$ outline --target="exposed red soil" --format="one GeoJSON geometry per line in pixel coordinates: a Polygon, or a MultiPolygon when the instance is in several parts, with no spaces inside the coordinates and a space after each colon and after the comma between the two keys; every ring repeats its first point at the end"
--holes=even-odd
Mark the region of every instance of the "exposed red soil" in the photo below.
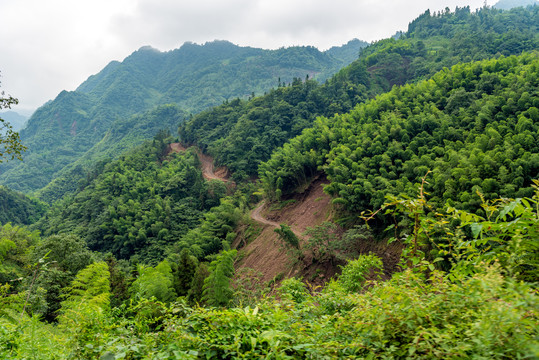
{"type": "MultiPolygon", "coordinates": [[[[251,213],[251,219],[261,224],[263,229],[259,236],[240,250],[240,259],[236,268],[253,268],[263,274],[263,281],[269,281],[276,278],[285,278],[293,276],[304,277],[308,274],[312,264],[308,258],[295,262],[291,259],[282,245],[282,241],[274,230],[283,223],[291,227],[292,231],[302,240],[302,235],[306,228],[316,226],[329,219],[331,215],[330,197],[323,192],[322,185],[328,181],[316,179],[303,194],[295,195],[294,202],[281,209],[272,211],[265,201],[261,202],[251,213]]],[[[329,278],[335,274],[334,266],[328,266],[324,265],[325,269],[317,272],[325,278],[329,278]]],[[[314,279],[305,279],[310,281],[314,279]]]]}
{"type": "MultiPolygon", "coordinates": [[[[295,260],[288,255],[282,241],[274,230],[282,224],[287,224],[300,240],[300,245],[306,242],[304,234],[308,227],[314,227],[332,219],[333,213],[330,196],[323,192],[323,185],[328,184],[327,179],[319,177],[314,179],[304,192],[287,199],[290,203],[282,208],[272,210],[272,205],[263,200],[256,208],[252,210],[250,216],[253,221],[263,228],[253,241],[246,243],[245,233],[245,227],[236,230],[240,234],[232,246],[240,250],[239,259],[236,265],[236,269],[250,268],[262,273],[262,281],[267,282],[276,279],[282,279],[294,276],[302,278],[315,286],[322,285],[340,271],[339,264],[343,266],[344,262],[337,262],[314,263],[309,254],[304,250],[302,260],[295,260]]],[[[385,277],[388,278],[393,272],[397,271],[397,265],[403,247],[401,243],[395,242],[389,245],[384,242],[372,240],[361,242],[358,249],[360,253],[367,254],[371,252],[377,255],[383,260],[385,277]]],[[[204,178],[208,180],[221,180],[233,186],[233,182],[228,179],[229,175],[227,167],[221,167],[214,171],[213,158],[197,150],[204,178]]],[[[186,147],[179,143],[171,143],[166,153],[187,151],[186,147]]],[[[344,231],[339,228],[338,235],[342,235],[344,231]]]]}
{"type": "MultiPolygon", "coordinates": [[[[219,180],[225,182],[232,183],[229,179],[229,173],[227,168],[223,166],[216,169],[214,169],[214,160],[210,155],[204,154],[199,150],[197,148],[197,154],[199,159],[201,163],[201,168],[203,176],[206,180],[219,180]]],[[[174,152],[182,152],[188,150],[180,143],[170,143],[167,149],[167,154],[174,152]]]]}
{"type": "Polygon", "coordinates": [[[199,151],[197,153],[202,165],[202,170],[204,178],[208,180],[220,180],[228,183],[228,171],[226,167],[220,167],[214,170],[213,159],[211,156],[204,154],[199,151]]]}
{"type": "MultiPolygon", "coordinates": [[[[263,200],[251,213],[251,219],[257,222],[263,229],[259,236],[246,246],[243,242],[237,268],[252,268],[262,273],[264,282],[293,276],[302,278],[315,286],[323,284],[340,272],[340,265],[344,265],[345,261],[314,263],[308,252],[304,251],[304,258],[295,262],[286,252],[279,237],[273,230],[283,223],[287,224],[300,239],[300,243],[304,244],[306,240],[303,234],[308,227],[313,227],[327,221],[331,221],[334,214],[330,196],[323,192],[323,185],[329,182],[324,178],[316,178],[303,193],[294,195],[290,204],[281,209],[272,211],[270,206],[263,200]]],[[[359,244],[357,251],[362,254],[374,253],[380,257],[384,263],[385,278],[389,278],[390,274],[396,271],[402,248],[402,244],[395,242],[389,245],[384,241],[377,241],[373,239],[359,244]]],[[[337,232],[337,236],[342,236],[344,230],[339,228],[337,232]]]]}
{"type": "Polygon", "coordinates": [[[174,152],[178,153],[181,152],[186,151],[187,149],[179,143],[170,143],[167,150],[167,154],[174,152]]]}

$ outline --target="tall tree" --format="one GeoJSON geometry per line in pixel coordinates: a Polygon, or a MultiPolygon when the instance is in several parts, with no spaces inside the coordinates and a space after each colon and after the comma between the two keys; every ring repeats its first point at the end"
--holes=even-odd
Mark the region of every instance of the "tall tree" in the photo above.
{"type": "Polygon", "coordinates": [[[217,256],[216,260],[212,261],[210,265],[210,274],[204,281],[203,299],[205,303],[211,306],[227,306],[232,298],[233,294],[233,291],[230,285],[231,278],[234,273],[234,261],[237,251],[238,250],[231,250],[229,245],[223,240],[223,251],[217,256]]]}
{"type": "MultiPolygon", "coordinates": [[[[26,147],[23,146],[20,140],[19,134],[13,130],[12,126],[8,122],[1,118],[0,119],[0,164],[5,160],[3,159],[12,160],[16,158],[22,160],[21,153],[25,151],[26,147]]],[[[4,91],[0,91],[0,109],[10,109],[12,105],[18,104],[18,100],[9,95],[6,96],[4,91]]]]}
{"type": "Polygon", "coordinates": [[[174,280],[174,287],[178,296],[187,296],[194,276],[197,269],[198,261],[190,252],[186,247],[180,253],[170,260],[174,260],[171,264],[174,280]]]}

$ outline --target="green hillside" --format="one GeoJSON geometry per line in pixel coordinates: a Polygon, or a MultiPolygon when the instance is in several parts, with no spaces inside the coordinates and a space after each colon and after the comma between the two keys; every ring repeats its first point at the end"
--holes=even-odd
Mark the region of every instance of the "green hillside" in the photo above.
{"type": "Polygon", "coordinates": [[[161,130],[174,132],[177,125],[188,119],[189,115],[174,105],[161,105],[149,111],[115,121],[105,133],[102,139],[76,160],[57,172],[54,179],[43,188],[36,192],[36,196],[47,203],[52,203],[65,195],[76,191],[87,179],[88,174],[96,163],[116,158],[128,150],[141,144],[146,140],[151,138],[161,130]]]}
{"type": "MultiPolygon", "coordinates": [[[[39,108],[29,120],[26,128],[20,133],[23,143],[28,147],[24,162],[4,164],[0,167],[0,182],[16,190],[27,192],[41,189],[57,176],[66,174],[69,169],[61,170],[75,162],[95,145],[106,140],[107,134],[112,128],[122,128],[122,124],[114,125],[116,121],[124,122],[134,115],[151,109],[160,104],[175,104],[184,111],[195,113],[210,106],[217,105],[230,98],[245,97],[261,93],[278,85],[279,81],[290,82],[295,76],[326,76],[338,70],[350,57],[350,52],[333,50],[331,54],[321,52],[311,47],[294,47],[275,50],[266,50],[237,46],[225,41],[216,41],[202,45],[186,43],[181,48],[163,53],[148,47],[141,48],[121,62],[111,62],[104,70],[85,81],[76,91],[60,93],[57,98],[39,108]]],[[[342,47],[355,49],[356,54],[364,43],[352,42],[342,47]]],[[[96,156],[86,155],[87,160],[97,161],[96,156]]],[[[152,135],[160,129],[159,124],[154,125],[152,135]]],[[[162,124],[160,128],[168,128],[170,124],[162,124]]],[[[95,154],[100,151],[99,147],[91,151],[95,154]]]]}
{"type": "Polygon", "coordinates": [[[429,170],[433,172],[426,190],[439,208],[447,202],[462,209],[477,210],[481,201],[476,192],[480,192],[488,199],[530,196],[532,179],[539,177],[539,153],[537,133],[539,118],[539,99],[536,94],[539,86],[539,54],[534,52],[520,56],[456,65],[450,70],[443,70],[427,81],[396,88],[356,108],[350,113],[317,120],[314,126],[273,154],[271,159],[260,166],[260,175],[268,196],[276,198],[293,191],[320,170],[326,173],[331,182],[324,190],[336,198],[333,202],[341,204],[351,213],[381,207],[387,194],[415,194],[419,181],[429,170]]]}
{"type": "MultiPolygon", "coordinates": [[[[54,204],[30,227],[0,223],[0,359],[534,359],[539,358],[539,59],[538,6],[504,11],[486,7],[474,13],[467,8],[420,15],[400,37],[379,41],[363,49],[357,60],[320,84],[310,74],[279,79],[260,96],[223,98],[219,105],[191,116],[189,105],[169,104],[168,96],[180,98],[198,91],[173,86],[182,82],[171,73],[160,73],[168,60],[199,73],[190,80],[209,84],[222,67],[234,67],[235,53],[247,70],[257,50],[218,41],[204,46],[188,44],[165,55],[146,47],[122,63],[114,62],[71,93],[39,109],[51,126],[29,126],[29,134],[55,150],[30,160],[51,172],[58,165],[48,159],[52,153],[67,165],[37,194],[54,204]],[[61,146],[50,139],[63,131],[73,137],[61,146]],[[219,66],[207,63],[213,50],[222,55],[219,66]],[[180,144],[167,130],[179,126],[180,144]],[[206,74],[192,67],[195,62],[208,65],[206,74]],[[213,169],[211,155],[228,169],[213,169]],[[141,98],[121,98],[133,89],[141,98]],[[97,134],[97,119],[103,119],[102,133],[97,134]],[[114,122],[103,121],[115,113],[114,122]]],[[[331,57],[351,57],[354,52],[344,46],[321,53],[312,48],[281,49],[257,60],[312,68],[331,57]]],[[[0,185],[0,204],[14,204],[0,209],[0,214],[34,221],[44,206],[0,185]]]]}
{"type": "Polygon", "coordinates": [[[449,67],[458,63],[490,58],[502,55],[507,56],[539,48],[539,38],[537,28],[539,21],[539,9],[535,7],[530,9],[515,9],[508,12],[486,8],[472,14],[468,8],[459,8],[454,12],[432,14],[428,11],[410,23],[408,31],[397,40],[392,38],[380,41],[363,49],[358,60],[340,71],[333,77],[320,86],[314,82],[297,79],[289,86],[273,90],[265,96],[249,101],[234,100],[197,115],[180,127],[179,133],[182,141],[196,144],[215,157],[218,164],[226,165],[237,174],[237,178],[256,175],[259,163],[268,159],[272,151],[313,124],[318,116],[330,117],[337,113],[347,113],[356,105],[387,91],[393,86],[428,78],[444,67],[449,67]]]}
{"type": "Polygon", "coordinates": [[[226,189],[215,184],[208,184],[203,180],[196,154],[192,152],[166,156],[167,146],[170,139],[165,132],[161,132],[151,142],[147,142],[123,155],[117,160],[101,164],[93,169],[94,173],[79,184],[79,189],[73,196],[69,196],[57,202],[35,226],[46,236],[59,233],[68,233],[77,235],[93,250],[112,253],[119,258],[129,258],[137,253],[147,263],[153,263],[162,259],[166,248],[189,230],[199,224],[204,212],[219,204],[219,199],[226,194],[226,189]]]}
{"type": "Polygon", "coordinates": [[[0,185],[0,224],[12,223],[19,225],[28,225],[37,221],[45,213],[46,209],[45,205],[38,201],[30,198],[21,193],[16,192],[0,185]]]}
{"type": "MultiPolygon", "coordinates": [[[[14,228],[0,227],[0,280],[21,274],[23,281],[12,290],[5,284],[0,299],[0,355],[6,358],[27,358],[37,351],[41,359],[94,358],[188,359],[211,358],[444,358],[534,358],[538,356],[537,241],[539,234],[539,180],[531,188],[520,188],[515,174],[510,174],[505,184],[520,198],[485,203],[485,213],[474,214],[448,205],[446,214],[429,207],[425,197],[435,195],[443,170],[467,176],[466,171],[501,173],[492,163],[536,167],[537,98],[539,54],[531,53],[456,65],[418,83],[396,87],[346,114],[320,119],[261,166],[266,186],[275,161],[285,160],[282,176],[295,177],[312,164],[304,159],[322,164],[333,183],[327,188],[352,189],[335,202],[351,208],[344,200],[363,200],[352,193],[360,183],[343,181],[350,178],[371,180],[359,171],[378,171],[386,190],[371,188],[372,199],[401,189],[393,186],[390,165],[407,167],[402,157],[412,153],[411,161],[425,161],[427,165],[410,164],[415,181],[432,164],[434,181],[414,189],[414,195],[388,198],[384,210],[396,218],[398,241],[404,244],[399,270],[385,278],[382,260],[373,254],[363,254],[342,266],[341,273],[319,290],[294,277],[263,284],[254,272],[236,273],[237,250],[229,248],[236,224],[221,221],[239,215],[240,208],[226,199],[204,216],[201,226],[185,232],[185,227],[168,239],[165,225],[180,226],[177,216],[193,215],[192,204],[214,192],[205,188],[193,152],[166,160],[160,157],[165,146],[164,135],[106,166],[85,189],[56,208],[42,224],[53,223],[58,234],[42,239],[24,229],[16,229],[18,236],[8,239],[14,228]],[[120,251],[119,255],[141,254],[129,263],[115,260],[111,255],[90,253],[79,236],[91,239],[90,245],[100,250],[120,251]],[[179,235],[182,239],[162,262],[153,257],[179,235]],[[201,238],[206,246],[198,259],[190,252],[201,238]],[[220,247],[215,235],[204,238],[212,232],[226,238],[220,247]],[[21,265],[35,261],[33,273],[21,265]],[[368,157],[368,151],[382,152],[381,157],[368,157]],[[100,233],[93,242],[91,232],[100,233]],[[153,264],[140,264],[143,259],[153,264]]],[[[251,187],[242,196],[252,195],[251,187]]]]}

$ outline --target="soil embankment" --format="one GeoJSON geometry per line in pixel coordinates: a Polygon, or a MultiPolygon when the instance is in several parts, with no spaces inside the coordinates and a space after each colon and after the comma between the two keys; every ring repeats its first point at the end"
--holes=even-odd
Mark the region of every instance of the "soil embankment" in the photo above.
{"type": "MultiPolygon", "coordinates": [[[[282,246],[282,241],[274,230],[282,224],[287,224],[300,240],[307,227],[314,227],[331,218],[331,198],[323,192],[322,185],[328,182],[326,180],[316,179],[303,194],[298,194],[293,199],[289,199],[288,205],[280,209],[273,209],[267,205],[266,201],[262,201],[251,213],[251,218],[263,227],[262,232],[255,239],[240,250],[241,256],[236,268],[251,268],[262,273],[262,281],[269,281],[276,278],[284,278],[292,276],[305,277],[310,271],[303,261],[294,261],[282,246]]],[[[333,276],[335,271],[333,266],[325,266],[325,268],[318,271],[320,278],[333,276]]],[[[316,283],[316,279],[310,277],[306,280],[316,283]]]]}
{"type": "MultiPolygon", "coordinates": [[[[304,233],[308,227],[314,227],[332,219],[333,214],[330,196],[323,192],[323,185],[329,182],[324,178],[316,178],[302,194],[298,194],[277,206],[270,206],[265,200],[259,203],[257,207],[251,211],[250,218],[262,228],[254,240],[246,244],[241,240],[234,244],[237,248],[242,243],[237,269],[250,268],[262,273],[262,281],[267,282],[273,279],[281,279],[293,276],[301,277],[315,285],[321,285],[335,275],[338,271],[338,264],[314,264],[309,260],[309,255],[304,250],[304,257],[301,261],[293,259],[282,245],[282,241],[274,230],[282,224],[287,224],[300,240],[300,244],[306,243],[304,233]]],[[[397,265],[403,245],[397,241],[389,245],[384,241],[366,240],[359,245],[358,252],[364,254],[373,253],[379,256],[384,262],[386,277],[397,270],[397,265]]],[[[234,186],[233,182],[228,179],[228,171],[226,167],[221,167],[215,170],[212,157],[197,150],[204,178],[208,180],[219,180],[234,186]]],[[[188,149],[179,143],[173,143],[169,145],[168,153],[185,151],[188,149]]]]}
{"type": "MultiPolygon", "coordinates": [[[[339,272],[339,265],[344,265],[344,261],[332,263],[313,263],[308,250],[303,250],[304,259],[294,261],[282,246],[282,241],[273,230],[281,224],[287,224],[300,240],[303,249],[307,239],[304,234],[307,228],[316,226],[333,219],[333,209],[331,203],[331,197],[323,192],[323,185],[328,183],[327,179],[319,178],[313,181],[304,193],[295,195],[293,199],[288,199],[287,205],[280,209],[273,209],[263,200],[251,213],[251,218],[263,227],[261,233],[250,243],[240,249],[241,256],[236,268],[253,268],[263,274],[263,281],[285,278],[292,276],[300,277],[314,285],[321,285],[339,272]]],[[[403,246],[399,241],[388,244],[384,241],[377,241],[373,239],[367,239],[357,244],[356,252],[363,254],[373,253],[381,258],[384,264],[385,279],[398,269],[398,264],[403,246]]],[[[339,229],[341,236],[344,230],[339,229]]]]}
{"type": "MultiPolygon", "coordinates": [[[[228,178],[228,170],[225,166],[214,169],[213,161],[214,162],[212,157],[206,154],[204,154],[199,150],[197,150],[197,154],[199,159],[201,163],[201,168],[204,178],[208,180],[219,180],[225,182],[230,182],[228,178]]],[[[171,143],[168,148],[167,153],[175,152],[179,153],[187,150],[188,149],[179,143],[171,143]]]]}

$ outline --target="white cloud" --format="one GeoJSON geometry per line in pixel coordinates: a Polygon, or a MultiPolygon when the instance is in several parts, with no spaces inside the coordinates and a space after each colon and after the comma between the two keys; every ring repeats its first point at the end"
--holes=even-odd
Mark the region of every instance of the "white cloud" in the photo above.
{"type": "Polygon", "coordinates": [[[482,6],[484,0],[330,0],[199,0],[195,1],[161,0],[19,0],[0,2],[0,21],[2,25],[3,41],[0,59],[2,88],[22,101],[17,109],[34,109],[55,96],[63,89],[73,90],[90,75],[99,72],[110,60],[121,60],[142,45],[150,45],[161,50],[175,49],[186,41],[202,43],[216,39],[227,40],[240,45],[268,48],[298,45],[312,45],[323,49],[342,44],[353,38],[371,41],[390,36],[399,30],[406,30],[407,24],[428,8],[434,10],[469,5],[474,9],[482,6]]]}

